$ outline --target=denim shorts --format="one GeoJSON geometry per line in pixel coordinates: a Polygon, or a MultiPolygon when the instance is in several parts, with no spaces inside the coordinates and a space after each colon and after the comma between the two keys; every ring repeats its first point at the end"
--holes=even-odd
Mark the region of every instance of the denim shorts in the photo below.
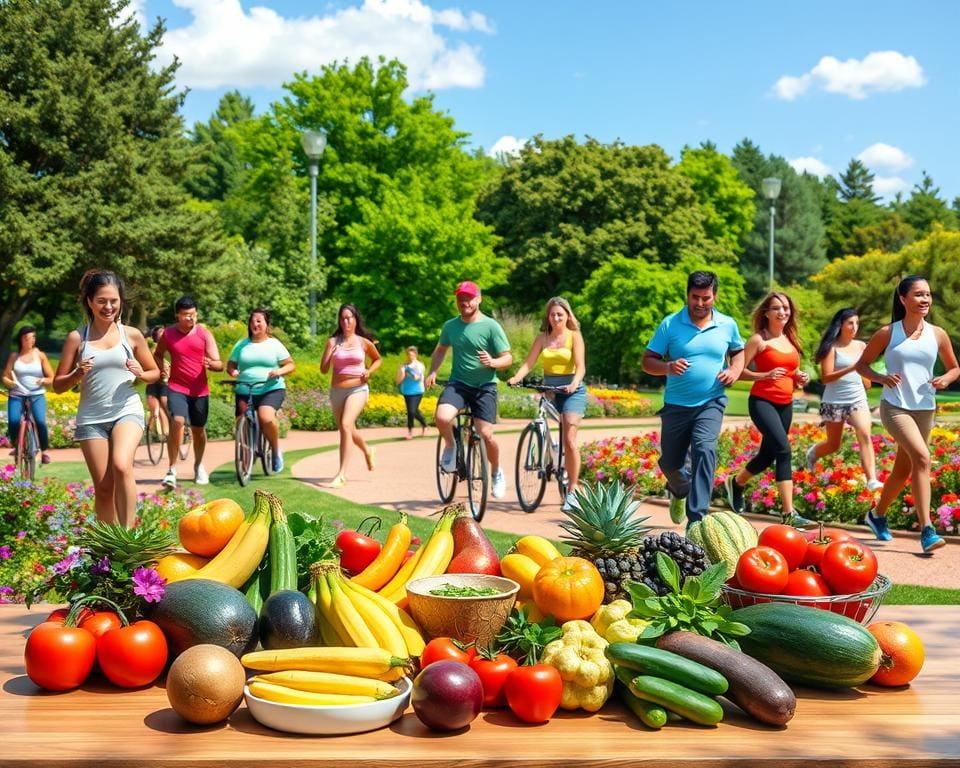
{"type": "MultiPolygon", "coordinates": [[[[582,382],[572,394],[558,393],[553,394],[554,404],[558,412],[576,414],[581,416],[585,414],[587,403],[587,391],[582,382]]],[[[573,374],[567,375],[545,375],[542,380],[545,386],[561,387],[570,384],[573,379],[573,374]]]]}
{"type": "Polygon", "coordinates": [[[144,414],[140,414],[127,414],[122,416],[114,421],[102,422],[93,424],[77,425],[74,434],[74,440],[78,442],[88,440],[98,439],[109,440],[113,430],[118,424],[129,422],[136,423],[143,430],[145,426],[144,414]]]}

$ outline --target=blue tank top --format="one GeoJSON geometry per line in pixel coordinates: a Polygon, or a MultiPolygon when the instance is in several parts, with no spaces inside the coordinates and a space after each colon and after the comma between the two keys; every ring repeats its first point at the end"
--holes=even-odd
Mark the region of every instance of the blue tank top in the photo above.
{"type": "Polygon", "coordinates": [[[892,324],[890,341],[885,351],[885,361],[887,374],[900,374],[901,382],[895,387],[883,387],[882,399],[897,407],[908,410],[931,411],[936,409],[935,389],[930,381],[938,354],[938,346],[934,326],[924,321],[919,339],[910,339],[905,335],[902,320],[892,324]]]}

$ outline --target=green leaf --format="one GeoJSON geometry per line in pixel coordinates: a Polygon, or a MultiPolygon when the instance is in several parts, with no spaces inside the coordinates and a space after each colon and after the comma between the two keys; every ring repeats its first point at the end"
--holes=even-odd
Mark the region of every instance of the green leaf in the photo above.
{"type": "Polygon", "coordinates": [[[726,580],[726,563],[717,563],[712,565],[701,574],[697,578],[701,586],[701,589],[704,594],[709,594],[715,597],[720,594],[722,586],[726,580]]]}
{"type": "Polygon", "coordinates": [[[651,622],[644,628],[638,637],[638,640],[649,640],[658,638],[667,632],[667,625],[663,622],[651,622]]]}
{"type": "Polygon", "coordinates": [[[751,633],[751,629],[746,625],[738,622],[724,621],[719,624],[718,631],[723,632],[721,633],[737,636],[745,636],[751,633]]]}
{"type": "Polygon", "coordinates": [[[650,587],[643,583],[631,580],[626,583],[626,589],[631,598],[631,602],[636,606],[643,601],[651,597],[656,597],[656,594],[650,587]]]}
{"type": "Polygon", "coordinates": [[[698,603],[699,603],[702,592],[702,585],[699,579],[695,577],[688,577],[683,584],[682,595],[698,603]]]}
{"type": "Polygon", "coordinates": [[[656,555],[656,563],[658,574],[663,582],[671,592],[676,593],[680,591],[680,571],[675,561],[662,552],[658,551],[656,555]]]}

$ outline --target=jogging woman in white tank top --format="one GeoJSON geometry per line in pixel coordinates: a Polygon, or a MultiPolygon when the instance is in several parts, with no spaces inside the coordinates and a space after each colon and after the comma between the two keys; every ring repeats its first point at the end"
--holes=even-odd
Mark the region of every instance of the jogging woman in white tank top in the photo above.
{"type": "Polygon", "coordinates": [[[960,376],[960,369],[948,335],[945,330],[926,321],[933,300],[927,279],[916,274],[901,279],[894,293],[892,322],[876,332],[867,345],[856,367],[857,373],[883,386],[880,409],[882,423],[898,444],[895,463],[876,506],[867,513],[865,523],[880,541],[892,539],[887,527],[886,512],[905,486],[907,479],[912,477],[912,493],[921,531],[921,546],[924,552],[931,552],[945,544],[931,523],[930,455],[928,442],[936,410],[935,392],[946,388],[960,376]],[[884,354],[887,374],[882,376],[870,367],[880,354],[884,354]],[[940,376],[932,375],[938,354],[946,371],[940,376]]]}
{"type": "Polygon", "coordinates": [[[80,385],[80,395],[74,439],[79,442],[95,488],[95,508],[98,520],[132,527],[136,520],[137,496],[133,470],[134,454],[144,431],[144,407],[135,386],[137,379],[149,384],[159,380],[160,372],[141,332],[135,328],[121,324],[124,296],[123,282],[113,272],[90,269],[81,280],[81,302],[89,321],[82,329],[71,331],[65,342],[53,384],[54,390],[59,393],[80,385]]]}

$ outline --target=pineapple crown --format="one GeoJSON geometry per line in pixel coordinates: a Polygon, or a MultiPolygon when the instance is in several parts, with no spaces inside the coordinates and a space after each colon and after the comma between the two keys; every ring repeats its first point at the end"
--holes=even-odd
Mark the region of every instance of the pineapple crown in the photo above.
{"type": "Polygon", "coordinates": [[[172,532],[156,526],[140,526],[128,529],[124,525],[96,521],[83,529],[78,538],[78,544],[95,558],[108,557],[111,561],[131,566],[146,565],[173,551],[175,543],[172,532]]]}
{"type": "Polygon", "coordinates": [[[609,484],[584,484],[576,490],[570,502],[571,510],[565,513],[569,519],[559,524],[566,533],[560,537],[585,554],[594,555],[603,552],[620,552],[638,546],[650,527],[645,524],[648,517],[635,517],[640,505],[635,496],[636,486],[627,486],[617,479],[609,484]]]}

